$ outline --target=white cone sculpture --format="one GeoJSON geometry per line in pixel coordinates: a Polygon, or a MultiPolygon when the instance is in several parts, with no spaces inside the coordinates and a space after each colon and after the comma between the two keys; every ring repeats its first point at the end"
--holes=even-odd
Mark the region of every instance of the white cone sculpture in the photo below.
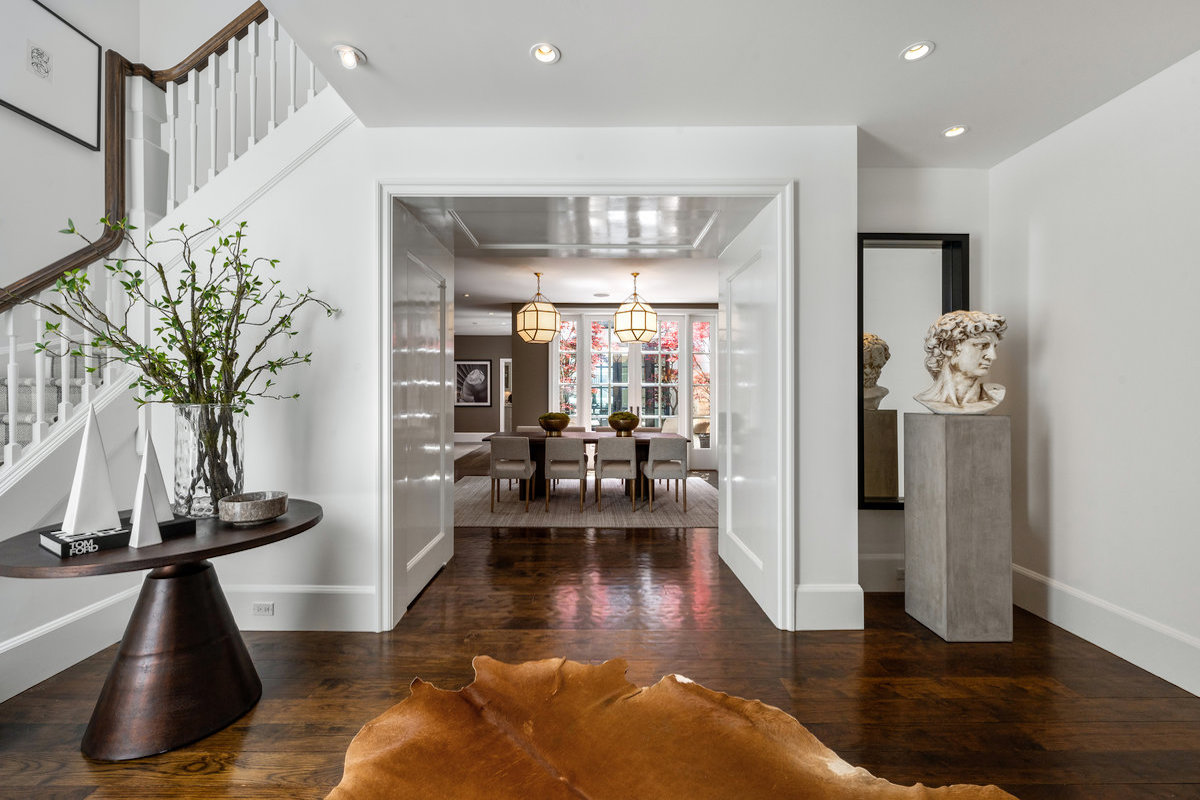
{"type": "Polygon", "coordinates": [[[113,493],[106,456],[94,408],[89,404],[87,419],[62,529],[68,535],[120,528],[120,521],[118,509],[113,493]]]}
{"type": "Polygon", "coordinates": [[[170,521],[174,518],[162,473],[151,438],[147,437],[134,497],[129,546],[135,548],[161,543],[162,539],[158,523],[170,521]]]}

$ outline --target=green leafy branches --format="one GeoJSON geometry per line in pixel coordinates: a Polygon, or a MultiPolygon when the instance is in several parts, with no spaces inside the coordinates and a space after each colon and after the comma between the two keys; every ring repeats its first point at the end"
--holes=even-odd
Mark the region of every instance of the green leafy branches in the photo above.
{"type": "MultiPolygon", "coordinates": [[[[219,221],[210,219],[207,227],[189,234],[182,224],[162,240],[149,239],[142,247],[130,233],[136,228],[124,220],[101,219],[101,224],[121,234],[128,257],[104,259],[104,268],[120,287],[117,301],[108,308],[94,298],[97,293],[85,268],[64,273],[54,286],[58,301],[26,300],[62,318],[45,324],[47,338],[66,341],[69,354],[95,356],[101,364],[114,360],[135,366],[142,373],[131,386],[143,390],[138,402],[219,403],[245,409],[257,398],[295,398],[273,392],[278,374],[290,365],[311,363],[311,354],[294,350],[281,356],[272,345],[297,336],[296,314],[307,305],[319,306],[330,317],[338,310],[308,290],[289,294],[272,274],[279,260],[248,255],[246,222],[239,222],[231,232],[222,228],[219,221]],[[151,327],[142,343],[129,331],[132,312],[146,308],[151,327]],[[171,275],[168,269],[177,260],[181,266],[171,275]],[[212,237],[214,243],[201,248],[201,241],[212,237]]],[[[63,233],[74,235],[91,244],[70,219],[63,233]]],[[[35,347],[51,355],[63,353],[43,340],[35,347]]]]}

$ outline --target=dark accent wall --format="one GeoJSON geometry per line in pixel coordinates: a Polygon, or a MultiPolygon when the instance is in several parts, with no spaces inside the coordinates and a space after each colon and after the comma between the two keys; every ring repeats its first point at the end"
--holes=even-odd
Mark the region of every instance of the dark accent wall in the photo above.
{"type": "Polygon", "coordinates": [[[491,360],[491,391],[492,405],[488,407],[456,407],[454,411],[454,431],[459,432],[497,432],[500,428],[500,414],[503,403],[503,378],[500,359],[512,357],[511,336],[454,336],[454,359],[459,360],[491,360]]]}
{"type": "Polygon", "coordinates": [[[516,333],[516,313],[521,304],[514,304],[512,308],[514,332],[511,336],[511,350],[513,362],[513,425],[537,425],[539,416],[547,411],[549,387],[549,344],[533,344],[523,341],[516,333]]]}

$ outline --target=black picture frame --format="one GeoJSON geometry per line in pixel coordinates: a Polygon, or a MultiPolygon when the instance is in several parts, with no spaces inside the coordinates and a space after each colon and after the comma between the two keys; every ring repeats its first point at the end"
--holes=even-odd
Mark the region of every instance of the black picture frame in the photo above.
{"type": "Polygon", "coordinates": [[[7,61],[8,66],[0,66],[0,105],[92,151],[100,151],[101,120],[102,46],[79,29],[37,0],[18,0],[32,12],[27,19],[3,19],[0,23],[0,51],[14,53],[16,57],[7,61]]]}
{"type": "Polygon", "coordinates": [[[863,357],[861,343],[864,326],[863,300],[864,296],[864,250],[868,248],[907,248],[940,246],[942,258],[941,271],[941,308],[943,314],[955,310],[969,308],[969,234],[941,233],[860,233],[858,235],[858,280],[857,307],[858,333],[855,344],[855,351],[857,355],[858,399],[857,407],[858,507],[863,510],[904,510],[903,497],[885,498],[866,497],[865,491],[864,417],[862,380],[863,357]]]}
{"type": "Polygon", "coordinates": [[[455,360],[455,407],[488,407],[492,406],[491,389],[491,360],[455,360]],[[482,381],[478,380],[477,372],[482,373],[482,381]]]}

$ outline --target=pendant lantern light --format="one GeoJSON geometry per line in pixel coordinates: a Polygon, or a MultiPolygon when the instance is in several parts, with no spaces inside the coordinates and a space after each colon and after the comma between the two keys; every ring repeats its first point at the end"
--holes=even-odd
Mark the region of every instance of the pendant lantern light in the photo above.
{"type": "Polygon", "coordinates": [[[653,308],[638,296],[636,283],[639,272],[633,272],[634,292],[617,310],[613,318],[614,331],[620,341],[625,343],[636,342],[646,343],[654,339],[658,334],[657,315],[653,308]]]}
{"type": "Polygon", "coordinates": [[[560,326],[560,315],[557,310],[540,291],[540,277],[542,273],[537,272],[537,291],[534,297],[516,313],[516,332],[525,342],[542,344],[551,342],[558,333],[560,326]]]}

